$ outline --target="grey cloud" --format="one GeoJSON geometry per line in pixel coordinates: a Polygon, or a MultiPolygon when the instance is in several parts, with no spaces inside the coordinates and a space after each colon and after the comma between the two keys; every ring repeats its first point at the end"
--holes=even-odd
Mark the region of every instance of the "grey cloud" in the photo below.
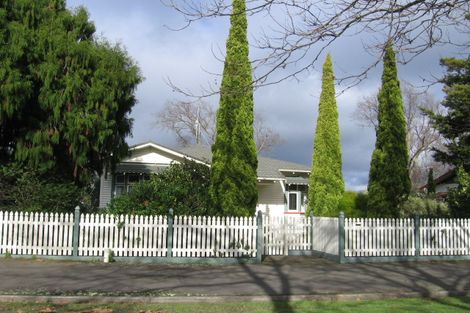
{"type": "MultiPolygon", "coordinates": [[[[213,57],[212,50],[219,57],[223,57],[229,24],[228,18],[207,20],[182,31],[176,32],[168,30],[165,25],[177,27],[182,25],[182,19],[177,13],[161,5],[160,1],[113,1],[69,0],[68,4],[72,7],[83,5],[87,7],[97,27],[98,33],[115,42],[121,42],[127,49],[129,53],[139,64],[146,79],[138,88],[137,95],[139,102],[135,107],[131,115],[135,120],[133,133],[134,137],[129,139],[130,143],[152,140],[171,146],[175,144],[175,138],[169,133],[153,127],[154,114],[160,110],[166,101],[181,97],[165,84],[165,78],[169,77],[179,86],[197,91],[208,82],[218,84],[220,78],[206,72],[221,73],[224,65],[213,57]]],[[[321,58],[313,71],[303,74],[300,81],[289,80],[279,84],[258,89],[255,93],[255,106],[262,114],[268,124],[282,135],[284,143],[270,152],[269,156],[309,165],[311,161],[321,82],[321,68],[324,58],[321,58]]],[[[338,97],[343,155],[343,171],[348,189],[363,189],[367,184],[370,157],[374,146],[375,135],[373,130],[359,127],[350,117],[357,103],[363,96],[376,92],[380,83],[381,64],[370,73],[367,80],[338,97]]],[[[344,37],[330,47],[337,76],[357,72],[375,58],[364,52],[360,37],[344,37]]],[[[406,66],[399,65],[400,78],[415,82],[419,81],[419,75],[437,75],[442,72],[438,64],[439,58],[447,55],[448,49],[443,47],[424,54],[406,66]]],[[[250,34],[255,35],[264,23],[256,17],[250,17],[250,34]]],[[[207,100],[217,106],[218,97],[216,96],[207,100]]],[[[252,49],[251,56],[259,56],[260,52],[252,49]]],[[[440,86],[432,90],[439,94],[440,86]]],[[[338,85],[337,90],[343,89],[338,85]]]]}

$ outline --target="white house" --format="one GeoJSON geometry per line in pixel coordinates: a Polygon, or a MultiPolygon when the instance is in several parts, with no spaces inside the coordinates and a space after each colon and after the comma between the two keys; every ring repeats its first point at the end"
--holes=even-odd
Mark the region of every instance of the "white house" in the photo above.
{"type": "MultiPolygon", "coordinates": [[[[459,185],[457,177],[457,173],[455,168],[451,168],[453,169],[448,170],[444,173],[435,179],[434,180],[436,195],[441,198],[446,198],[450,189],[457,188],[458,188],[459,185]]],[[[420,188],[423,192],[427,191],[428,185],[427,187],[427,184],[420,188]]]]}
{"type": "MultiPolygon", "coordinates": [[[[210,147],[197,145],[176,150],[151,142],[147,142],[130,147],[131,155],[116,166],[115,173],[103,173],[100,182],[100,207],[106,207],[111,198],[129,191],[133,185],[152,173],[156,173],[166,168],[173,162],[180,162],[185,158],[206,164],[210,167],[212,155],[210,147]]],[[[305,165],[258,156],[258,201],[257,210],[273,215],[298,214],[305,214],[306,206],[308,179],[310,168],[305,165]]]]}

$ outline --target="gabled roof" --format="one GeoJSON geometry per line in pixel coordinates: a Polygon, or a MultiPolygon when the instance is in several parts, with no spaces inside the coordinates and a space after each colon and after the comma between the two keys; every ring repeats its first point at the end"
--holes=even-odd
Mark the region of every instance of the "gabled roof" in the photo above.
{"type": "MultiPolygon", "coordinates": [[[[452,168],[444,173],[438,177],[434,179],[435,186],[436,185],[442,184],[444,183],[448,183],[452,181],[457,175],[455,168],[452,168]]],[[[427,189],[427,184],[424,185],[419,188],[423,191],[426,187],[427,189]]]]}
{"type": "Polygon", "coordinates": [[[151,141],[146,142],[130,146],[128,150],[133,151],[148,148],[154,148],[158,150],[163,151],[171,155],[178,157],[182,159],[185,158],[198,162],[204,163],[208,165],[210,165],[210,161],[209,163],[201,159],[171,148],[156,143],[151,141]]]}
{"type": "MultiPolygon", "coordinates": [[[[275,178],[281,179],[285,177],[282,172],[309,173],[310,169],[308,166],[301,164],[266,157],[258,156],[258,165],[257,174],[259,178],[275,178]]],[[[212,160],[212,152],[210,147],[201,145],[195,145],[179,149],[180,152],[188,156],[210,164],[212,160]]]]}
{"type": "MultiPolygon", "coordinates": [[[[266,157],[258,156],[258,164],[257,175],[259,179],[284,179],[291,173],[296,173],[307,174],[310,172],[310,168],[305,165],[266,157]]],[[[180,158],[185,158],[210,165],[212,160],[212,152],[210,146],[198,145],[189,146],[176,150],[150,141],[148,142],[134,145],[130,147],[130,151],[144,149],[150,147],[160,150],[180,158]]]]}

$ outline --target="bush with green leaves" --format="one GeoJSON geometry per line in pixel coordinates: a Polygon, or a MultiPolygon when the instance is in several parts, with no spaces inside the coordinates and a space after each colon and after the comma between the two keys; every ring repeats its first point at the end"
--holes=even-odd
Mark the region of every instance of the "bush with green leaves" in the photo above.
{"type": "Polygon", "coordinates": [[[89,195],[86,195],[86,189],[77,187],[74,183],[61,178],[57,175],[52,175],[40,174],[35,171],[27,169],[14,165],[0,166],[0,210],[22,211],[33,212],[73,212],[75,207],[80,204],[83,208],[83,203],[85,198],[91,201],[89,195]]]}
{"type": "Polygon", "coordinates": [[[367,194],[358,192],[350,191],[345,191],[339,203],[339,211],[344,212],[346,217],[367,217],[367,194]]]}
{"type": "Polygon", "coordinates": [[[465,171],[463,167],[460,167],[457,171],[457,176],[459,184],[457,188],[450,189],[448,195],[447,200],[452,216],[462,218],[466,218],[470,217],[470,173],[465,171]]]}
{"type": "Polygon", "coordinates": [[[209,190],[210,170],[208,166],[185,159],[182,163],[173,163],[169,168],[162,172],[151,176],[149,180],[143,181],[135,185],[129,193],[120,196],[112,199],[107,209],[108,213],[115,214],[159,215],[167,215],[171,207],[176,215],[218,215],[210,206],[209,190]]]}
{"type": "Polygon", "coordinates": [[[414,195],[410,195],[406,201],[401,204],[399,212],[400,217],[412,217],[418,215],[424,217],[430,218],[443,217],[449,217],[450,214],[449,207],[446,202],[435,198],[436,197],[423,194],[418,194],[414,195]]]}

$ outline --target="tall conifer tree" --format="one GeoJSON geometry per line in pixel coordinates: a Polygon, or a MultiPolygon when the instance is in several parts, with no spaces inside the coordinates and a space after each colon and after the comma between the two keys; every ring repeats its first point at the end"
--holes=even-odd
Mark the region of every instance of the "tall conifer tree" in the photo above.
{"type": "Polygon", "coordinates": [[[428,172],[427,189],[427,194],[435,194],[436,190],[436,186],[434,178],[433,169],[434,168],[430,168],[428,172]]]}
{"type": "Polygon", "coordinates": [[[334,83],[334,76],[331,56],[328,55],[323,67],[322,90],[320,97],[319,110],[315,138],[312,165],[312,170],[309,183],[309,197],[308,214],[314,213],[314,215],[325,216],[337,215],[338,205],[344,193],[344,184],[342,172],[342,157],[340,137],[340,133],[334,83]]]}
{"type": "Polygon", "coordinates": [[[218,211],[224,215],[248,216],[254,214],[257,201],[257,159],[256,146],[253,134],[253,100],[252,71],[249,56],[247,33],[246,5],[244,0],[233,0],[233,9],[231,17],[231,26],[226,46],[226,56],[220,94],[220,104],[217,114],[217,133],[215,143],[212,148],[213,156],[211,171],[211,180],[210,193],[213,204],[218,211]]]}
{"type": "Polygon", "coordinates": [[[378,123],[376,138],[376,145],[372,157],[369,177],[368,190],[369,194],[368,207],[368,211],[377,216],[384,217],[394,217],[398,216],[398,208],[402,201],[408,196],[411,186],[408,169],[408,151],[406,135],[406,121],[399,80],[398,79],[395,55],[391,42],[386,47],[384,58],[384,65],[382,79],[382,86],[379,92],[378,98],[379,102],[378,123]]]}

